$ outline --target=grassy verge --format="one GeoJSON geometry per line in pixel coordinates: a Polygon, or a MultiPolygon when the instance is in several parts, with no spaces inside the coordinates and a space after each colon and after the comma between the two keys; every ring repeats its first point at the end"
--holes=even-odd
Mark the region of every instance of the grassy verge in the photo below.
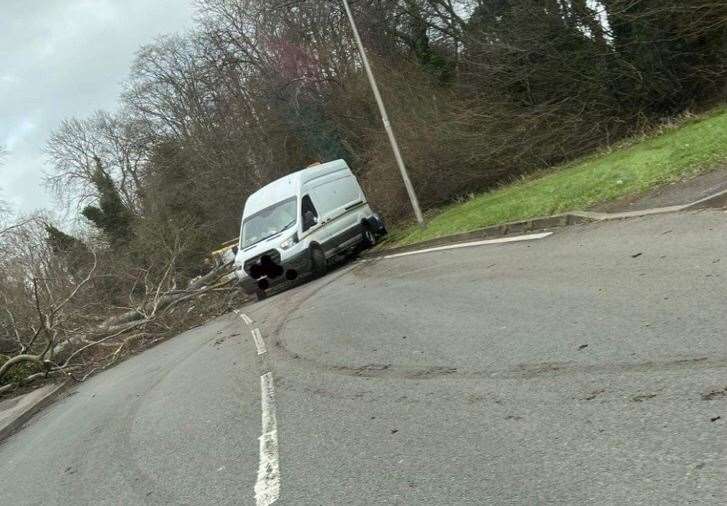
{"type": "Polygon", "coordinates": [[[641,193],[663,184],[690,177],[709,170],[727,161],[727,108],[722,107],[703,117],[686,121],[643,138],[632,139],[608,150],[529,177],[520,181],[477,196],[463,204],[456,204],[437,210],[428,217],[426,230],[412,224],[391,230],[389,246],[406,245],[442,236],[475,230],[490,225],[588,208],[599,203],[641,193]]]}

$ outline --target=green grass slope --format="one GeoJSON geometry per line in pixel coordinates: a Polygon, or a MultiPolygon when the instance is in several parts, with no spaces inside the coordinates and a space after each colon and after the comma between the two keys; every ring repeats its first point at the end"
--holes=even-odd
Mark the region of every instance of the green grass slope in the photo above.
{"type": "Polygon", "coordinates": [[[667,128],[641,139],[633,139],[609,150],[589,156],[475,197],[465,203],[452,205],[429,214],[426,229],[411,225],[392,230],[389,245],[396,246],[410,244],[442,236],[475,230],[490,225],[588,208],[603,202],[641,193],[663,184],[687,178],[717,167],[727,161],[727,108],[720,108],[705,116],[683,122],[677,126],[667,128]]]}

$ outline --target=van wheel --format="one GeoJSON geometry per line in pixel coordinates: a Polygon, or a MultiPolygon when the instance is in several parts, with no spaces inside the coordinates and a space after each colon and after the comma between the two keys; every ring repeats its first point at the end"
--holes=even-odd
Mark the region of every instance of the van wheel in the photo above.
{"type": "Polygon", "coordinates": [[[257,301],[261,301],[266,299],[267,298],[267,294],[264,290],[260,289],[257,289],[256,292],[256,297],[257,301]]]}
{"type": "Polygon", "coordinates": [[[376,236],[370,226],[364,225],[362,233],[362,248],[367,249],[373,247],[376,243],[376,236]]]}
{"type": "Polygon", "coordinates": [[[326,273],[327,269],[327,261],[325,255],[323,251],[320,247],[316,246],[312,246],[310,251],[311,259],[311,268],[312,274],[316,277],[322,276],[326,273]]]}

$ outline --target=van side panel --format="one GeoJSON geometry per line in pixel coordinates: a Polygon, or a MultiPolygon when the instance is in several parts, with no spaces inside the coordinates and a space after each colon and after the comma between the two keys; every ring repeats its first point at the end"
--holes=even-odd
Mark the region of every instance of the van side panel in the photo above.
{"type": "Polygon", "coordinates": [[[359,213],[354,210],[364,204],[365,198],[355,176],[347,169],[307,182],[302,189],[302,195],[309,194],[319,216],[319,227],[311,234],[311,239],[322,245],[327,256],[334,254],[336,250],[354,243],[359,239],[361,232],[359,213]]]}
{"type": "Polygon", "coordinates": [[[337,214],[344,212],[349,205],[362,200],[362,196],[354,177],[351,175],[346,175],[325,183],[310,190],[311,197],[320,213],[326,215],[330,213],[337,214]]]}

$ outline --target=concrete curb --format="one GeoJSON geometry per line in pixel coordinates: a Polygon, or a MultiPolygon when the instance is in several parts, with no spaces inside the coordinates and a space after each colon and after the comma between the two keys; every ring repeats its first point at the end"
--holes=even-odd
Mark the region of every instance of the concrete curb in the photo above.
{"type": "Polygon", "coordinates": [[[694,210],[712,208],[721,208],[727,206],[727,190],[725,190],[712,195],[694,202],[685,206],[685,210],[694,210]]]}
{"type": "Polygon", "coordinates": [[[0,427],[0,442],[16,432],[36,414],[43,409],[55,402],[72,385],[72,381],[67,381],[58,385],[41,398],[37,400],[15,416],[12,420],[7,421],[4,425],[0,427]]]}
{"type": "Polygon", "coordinates": [[[489,238],[503,237],[513,233],[519,234],[552,229],[571,225],[615,220],[619,220],[684,211],[727,207],[727,190],[726,190],[688,204],[615,213],[610,213],[586,211],[576,211],[550,216],[542,217],[490,226],[470,232],[445,236],[404,246],[378,249],[364,254],[363,258],[374,258],[426,248],[479,240],[489,238]]]}

